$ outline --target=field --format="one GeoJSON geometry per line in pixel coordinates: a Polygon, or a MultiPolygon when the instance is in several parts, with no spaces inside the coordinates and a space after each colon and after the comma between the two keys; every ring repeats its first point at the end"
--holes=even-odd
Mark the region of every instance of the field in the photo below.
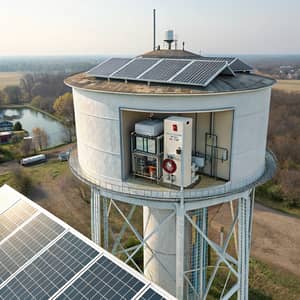
{"type": "Polygon", "coordinates": [[[300,92],[300,80],[278,80],[276,85],[273,87],[276,89],[282,90],[286,92],[300,92]]]}
{"type": "MultiPolygon", "coordinates": [[[[286,299],[293,300],[300,299],[300,287],[299,270],[300,262],[297,256],[300,238],[299,226],[300,220],[260,206],[256,206],[254,222],[254,227],[249,281],[250,285],[250,292],[249,299],[262,300],[277,300],[286,299]]],[[[21,169],[32,179],[33,188],[28,195],[31,199],[63,220],[87,236],[90,237],[90,220],[89,189],[74,178],[69,169],[67,162],[60,162],[55,159],[56,155],[65,147],[52,150],[50,159],[47,163],[21,169]]],[[[0,186],[5,183],[15,187],[13,172],[20,166],[15,162],[8,162],[1,165],[0,174],[0,186]]],[[[226,206],[219,210],[210,227],[218,231],[221,219],[227,224],[230,220],[230,215],[226,214],[226,206]]],[[[118,215],[113,217],[112,229],[116,232],[120,230],[122,221],[118,215]]],[[[141,211],[134,215],[132,221],[134,225],[140,217],[141,211]]],[[[214,211],[210,211],[210,215],[215,215],[214,211]]]]}
{"type": "Polygon", "coordinates": [[[0,90],[4,88],[9,85],[19,85],[19,82],[23,74],[20,72],[0,72],[0,90]]]}

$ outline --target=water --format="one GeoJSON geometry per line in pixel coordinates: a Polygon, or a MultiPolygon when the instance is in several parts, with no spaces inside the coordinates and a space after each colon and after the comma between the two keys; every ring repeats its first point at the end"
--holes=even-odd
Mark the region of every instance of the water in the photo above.
{"type": "Polygon", "coordinates": [[[15,124],[18,120],[22,125],[23,129],[28,131],[30,136],[32,133],[32,129],[38,127],[42,129],[47,133],[48,137],[48,147],[56,146],[60,144],[65,143],[66,139],[66,135],[65,128],[61,123],[54,119],[42,113],[29,108],[18,108],[16,109],[0,109],[0,115],[3,114],[5,120],[9,120],[15,124]]]}

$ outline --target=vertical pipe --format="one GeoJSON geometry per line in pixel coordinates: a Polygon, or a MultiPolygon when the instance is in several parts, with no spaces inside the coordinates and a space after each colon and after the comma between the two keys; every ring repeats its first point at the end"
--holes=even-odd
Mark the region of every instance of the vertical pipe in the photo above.
{"type": "Polygon", "coordinates": [[[184,140],[182,137],[181,152],[181,162],[180,160],[181,165],[180,176],[181,176],[180,181],[180,191],[181,193],[180,202],[177,206],[176,219],[176,297],[180,300],[184,298],[184,244],[185,238],[184,234],[185,226],[185,220],[184,197],[184,159],[183,155],[185,151],[185,145],[184,140]]]}
{"type": "Polygon", "coordinates": [[[91,238],[96,244],[101,245],[101,216],[100,211],[101,207],[100,200],[100,192],[97,188],[93,187],[91,189],[91,234],[92,234],[91,238]]]}
{"type": "Polygon", "coordinates": [[[153,9],[153,51],[157,50],[156,49],[156,9],[153,9]]]}
{"type": "Polygon", "coordinates": [[[250,200],[251,202],[249,195],[245,198],[240,198],[239,201],[239,246],[238,269],[239,277],[238,281],[239,283],[239,287],[238,300],[248,300],[248,286],[249,264],[249,235],[250,213],[250,200]]]}
{"type": "Polygon", "coordinates": [[[176,218],[176,298],[180,300],[184,299],[184,240],[185,240],[184,236],[184,232],[185,228],[184,229],[185,218],[184,205],[182,201],[177,205],[176,218]]]}
{"type": "MultiPolygon", "coordinates": [[[[200,239],[200,276],[199,280],[200,282],[199,287],[199,291],[200,299],[202,299],[205,294],[206,288],[206,274],[208,261],[207,260],[208,245],[206,240],[198,233],[198,235],[200,239]]],[[[208,234],[208,208],[206,207],[201,209],[201,226],[200,228],[207,237],[208,234]]]]}
{"type": "Polygon", "coordinates": [[[103,240],[104,244],[103,245],[104,249],[108,250],[108,242],[109,244],[108,237],[109,239],[108,232],[108,207],[107,202],[108,202],[107,198],[103,198],[103,240]]]}

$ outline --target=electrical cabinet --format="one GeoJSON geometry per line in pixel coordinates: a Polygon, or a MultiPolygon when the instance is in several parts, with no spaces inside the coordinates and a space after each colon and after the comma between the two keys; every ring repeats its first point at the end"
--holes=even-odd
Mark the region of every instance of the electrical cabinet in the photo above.
{"type": "Polygon", "coordinates": [[[199,179],[197,174],[196,176],[197,169],[196,165],[192,161],[192,118],[181,117],[177,116],[172,116],[164,119],[164,150],[163,173],[163,182],[185,187],[189,186],[199,179]]]}

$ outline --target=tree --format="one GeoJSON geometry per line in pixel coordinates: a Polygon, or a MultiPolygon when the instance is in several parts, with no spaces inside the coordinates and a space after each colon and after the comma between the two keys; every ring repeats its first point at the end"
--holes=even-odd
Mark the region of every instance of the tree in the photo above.
{"type": "Polygon", "coordinates": [[[63,119],[63,122],[66,128],[67,133],[66,136],[68,136],[70,142],[72,141],[72,137],[75,133],[75,120],[73,102],[73,98],[72,94],[68,92],[61,96],[56,99],[53,106],[54,110],[57,115],[63,119]]]}
{"type": "Polygon", "coordinates": [[[6,86],[3,90],[4,94],[5,92],[5,97],[6,103],[11,104],[16,104],[20,103],[21,95],[21,90],[19,86],[16,86],[12,85],[10,86],[6,86]]]}
{"type": "Polygon", "coordinates": [[[14,125],[13,130],[16,131],[21,131],[22,129],[22,125],[18,120],[14,125]]]}
{"type": "Polygon", "coordinates": [[[48,146],[48,142],[49,138],[47,134],[44,129],[37,127],[32,130],[33,136],[33,140],[35,148],[35,149],[39,151],[46,148],[48,146]]]}
{"type": "Polygon", "coordinates": [[[57,98],[54,103],[53,107],[56,114],[66,120],[71,121],[69,122],[74,122],[74,114],[73,101],[73,97],[71,93],[68,92],[63,95],[57,98]]]}
{"type": "Polygon", "coordinates": [[[0,92],[0,105],[5,103],[5,94],[1,89],[0,92]]]}
{"type": "Polygon", "coordinates": [[[34,85],[34,77],[32,74],[28,73],[23,76],[20,81],[20,85],[24,100],[30,101],[32,98],[32,89],[34,85]]]}
{"type": "Polygon", "coordinates": [[[27,156],[33,152],[34,148],[33,142],[32,139],[23,139],[23,140],[20,144],[20,151],[23,156],[27,156]]]}

